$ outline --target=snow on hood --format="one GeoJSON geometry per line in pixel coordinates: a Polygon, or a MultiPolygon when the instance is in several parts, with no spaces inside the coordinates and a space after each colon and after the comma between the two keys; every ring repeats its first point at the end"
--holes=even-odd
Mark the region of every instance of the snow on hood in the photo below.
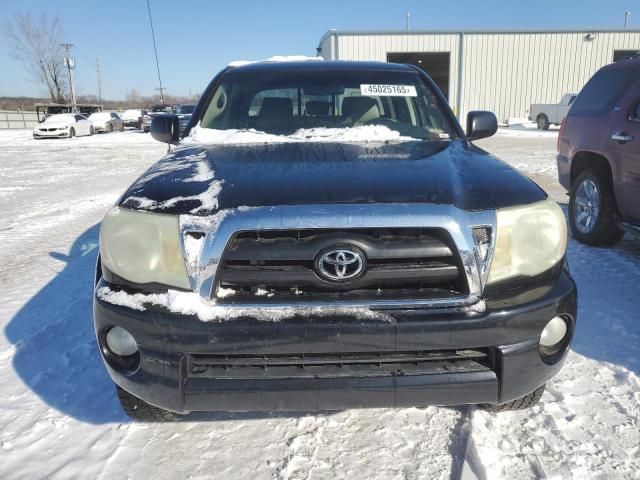
{"type": "Polygon", "coordinates": [[[212,211],[218,207],[218,196],[222,188],[223,180],[215,179],[215,172],[207,161],[207,156],[205,152],[196,153],[179,157],[170,154],[136,180],[130,189],[135,192],[137,188],[156,178],[181,171],[188,170],[188,175],[180,181],[188,183],[197,182],[210,182],[206,190],[196,194],[187,196],[177,196],[160,202],[136,194],[125,197],[122,202],[123,206],[152,210],[160,210],[168,208],[181,202],[193,202],[198,205],[189,212],[195,214],[204,211],[212,211]]]}
{"type": "Polygon", "coordinates": [[[290,56],[274,56],[261,60],[254,61],[242,60],[233,61],[228,64],[229,67],[237,67],[256,63],[273,62],[288,62],[311,61],[322,61],[325,59],[322,57],[312,57],[301,55],[294,55],[290,56]]]}
{"type": "Polygon", "coordinates": [[[73,115],[67,114],[57,114],[59,115],[54,115],[47,118],[41,125],[47,124],[48,125],[67,125],[75,123],[75,119],[73,115]]]}
{"type": "Polygon", "coordinates": [[[377,142],[394,141],[398,142],[409,141],[416,141],[416,138],[403,136],[398,132],[382,125],[369,125],[341,128],[329,128],[323,127],[298,130],[290,135],[279,135],[271,134],[252,129],[241,130],[235,129],[222,130],[203,128],[198,125],[191,130],[189,136],[183,139],[183,144],[252,144],[306,142],[325,142],[329,143],[344,142],[377,142]]]}
{"type": "Polygon", "coordinates": [[[296,307],[243,307],[220,305],[204,303],[198,293],[173,290],[169,290],[165,293],[149,294],[137,293],[133,294],[103,286],[97,289],[97,297],[106,302],[140,311],[144,311],[151,305],[162,307],[174,313],[186,315],[195,315],[202,321],[212,321],[221,322],[233,320],[240,318],[249,318],[261,321],[276,322],[297,316],[322,316],[331,317],[342,316],[351,317],[355,320],[367,320],[391,322],[395,322],[394,318],[388,314],[363,307],[296,307]]]}

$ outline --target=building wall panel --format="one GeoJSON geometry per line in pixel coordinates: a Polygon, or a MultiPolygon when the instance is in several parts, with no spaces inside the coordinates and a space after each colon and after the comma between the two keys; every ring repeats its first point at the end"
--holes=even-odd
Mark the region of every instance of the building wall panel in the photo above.
{"type": "MultiPolygon", "coordinates": [[[[455,112],[459,92],[461,96],[461,118],[469,111],[479,109],[495,111],[499,121],[526,117],[531,103],[557,103],[565,92],[578,92],[590,77],[601,67],[612,62],[614,50],[640,50],[640,30],[614,32],[598,31],[593,39],[587,39],[589,32],[468,32],[463,34],[464,56],[462,79],[462,91],[458,91],[458,65],[461,36],[457,32],[368,33],[348,32],[334,32],[336,58],[346,60],[369,60],[386,61],[388,53],[419,52],[449,52],[451,61],[449,79],[450,102],[455,112]]],[[[331,34],[327,34],[321,42],[322,56],[331,59],[331,34]]]]}

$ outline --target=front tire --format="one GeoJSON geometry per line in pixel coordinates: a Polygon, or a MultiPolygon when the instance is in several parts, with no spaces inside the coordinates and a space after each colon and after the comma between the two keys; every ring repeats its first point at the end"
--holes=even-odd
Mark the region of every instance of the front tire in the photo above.
{"type": "Polygon", "coordinates": [[[68,138],[73,138],[75,135],[75,130],[72,126],[69,131],[68,138]]]}
{"type": "Polygon", "coordinates": [[[178,420],[179,415],[173,412],[162,409],[149,404],[143,401],[116,385],[118,398],[123,409],[126,414],[135,421],[142,422],[172,422],[178,420]]]}
{"type": "Polygon", "coordinates": [[[113,126],[113,124],[109,124],[109,133],[112,133],[114,129],[113,126]]]}
{"type": "Polygon", "coordinates": [[[549,120],[547,116],[544,114],[539,114],[536,120],[538,130],[548,130],[550,126],[549,120]]]}
{"type": "Polygon", "coordinates": [[[93,136],[95,132],[94,133],[94,128],[92,125],[90,128],[89,135],[92,136],[93,136]]]}
{"type": "Polygon", "coordinates": [[[574,181],[570,192],[569,209],[569,223],[573,238],[583,243],[596,246],[610,246],[618,242],[623,237],[624,232],[619,226],[619,217],[614,193],[609,174],[601,170],[591,169],[586,169],[574,181]]]}
{"type": "Polygon", "coordinates": [[[522,397],[516,399],[512,401],[501,404],[482,404],[478,406],[482,409],[491,412],[501,412],[506,411],[527,409],[537,404],[545,391],[546,383],[545,383],[534,391],[522,397]]]}

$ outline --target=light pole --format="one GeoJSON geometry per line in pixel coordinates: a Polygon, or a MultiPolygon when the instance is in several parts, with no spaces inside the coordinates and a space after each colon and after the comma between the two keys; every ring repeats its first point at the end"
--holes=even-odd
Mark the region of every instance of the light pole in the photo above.
{"type": "Polygon", "coordinates": [[[69,55],[69,51],[73,46],[73,44],[67,43],[62,43],[61,46],[65,49],[66,53],[64,60],[65,65],[68,70],[70,86],[72,106],[73,112],[76,112],[77,107],[76,105],[76,101],[74,84],[74,80],[72,71],[75,67],[75,60],[69,55]]]}
{"type": "Polygon", "coordinates": [[[101,78],[101,74],[99,61],[100,60],[96,59],[96,70],[97,76],[98,96],[98,102],[101,106],[102,102],[102,97],[101,78]]]}
{"type": "Polygon", "coordinates": [[[159,90],[161,102],[164,106],[164,89],[162,85],[158,57],[154,30],[151,13],[150,7],[149,0],[147,0],[148,13],[149,17],[150,24],[152,36],[154,49],[157,72],[159,83],[159,87],[155,90],[159,90]]]}

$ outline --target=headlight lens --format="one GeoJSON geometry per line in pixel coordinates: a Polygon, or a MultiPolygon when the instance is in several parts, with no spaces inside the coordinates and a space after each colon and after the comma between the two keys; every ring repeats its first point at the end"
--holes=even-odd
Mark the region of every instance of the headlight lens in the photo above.
{"type": "Polygon", "coordinates": [[[179,221],[177,216],[129,210],[115,207],[104,217],[100,232],[100,247],[101,259],[106,268],[116,275],[134,283],[156,283],[186,289],[190,287],[179,238],[179,221]]]}
{"type": "Polygon", "coordinates": [[[544,272],[558,263],[565,254],[567,242],[567,228],[564,215],[557,203],[551,200],[547,200],[527,206],[502,209],[497,211],[497,230],[495,247],[490,271],[487,283],[494,283],[511,278],[521,276],[534,276],[544,272]]]}

